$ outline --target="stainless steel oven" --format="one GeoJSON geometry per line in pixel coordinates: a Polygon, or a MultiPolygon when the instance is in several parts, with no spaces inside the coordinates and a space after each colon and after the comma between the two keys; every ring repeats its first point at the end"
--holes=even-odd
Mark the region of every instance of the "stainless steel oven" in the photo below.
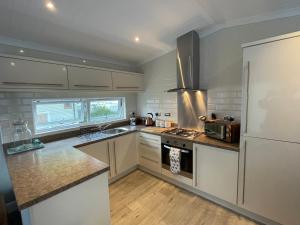
{"type": "Polygon", "coordinates": [[[180,164],[181,170],[179,174],[178,175],[188,178],[193,179],[193,143],[191,142],[186,141],[174,138],[166,137],[162,137],[161,142],[161,154],[162,168],[168,170],[169,172],[170,168],[170,158],[169,156],[170,148],[173,147],[177,148],[181,150],[181,160],[180,164]]]}

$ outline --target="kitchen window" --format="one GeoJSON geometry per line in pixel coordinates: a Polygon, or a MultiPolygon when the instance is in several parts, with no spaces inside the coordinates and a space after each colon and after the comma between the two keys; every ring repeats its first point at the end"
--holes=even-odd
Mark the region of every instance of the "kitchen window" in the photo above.
{"type": "Polygon", "coordinates": [[[42,100],[33,100],[33,112],[35,132],[37,134],[39,134],[69,129],[91,124],[98,124],[117,121],[126,119],[125,104],[125,98],[121,97],[115,98],[102,98],[76,99],[42,100]]]}

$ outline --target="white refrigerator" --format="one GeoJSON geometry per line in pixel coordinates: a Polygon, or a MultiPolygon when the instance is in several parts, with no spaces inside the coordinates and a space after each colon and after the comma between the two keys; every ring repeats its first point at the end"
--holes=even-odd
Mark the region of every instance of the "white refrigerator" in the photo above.
{"type": "Polygon", "coordinates": [[[246,209],[260,215],[282,224],[289,225],[300,225],[300,32],[290,34],[257,42],[244,45],[243,48],[244,74],[243,79],[243,103],[240,162],[239,197],[239,204],[246,209]]]}

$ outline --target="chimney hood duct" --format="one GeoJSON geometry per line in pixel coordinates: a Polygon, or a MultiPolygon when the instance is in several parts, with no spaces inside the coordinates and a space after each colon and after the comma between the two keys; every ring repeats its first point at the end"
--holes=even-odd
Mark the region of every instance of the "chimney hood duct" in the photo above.
{"type": "Polygon", "coordinates": [[[166,92],[193,91],[201,91],[199,88],[199,66],[200,62],[199,57],[199,36],[197,32],[193,30],[177,38],[177,55],[176,59],[177,65],[177,88],[171,89],[166,92]]]}

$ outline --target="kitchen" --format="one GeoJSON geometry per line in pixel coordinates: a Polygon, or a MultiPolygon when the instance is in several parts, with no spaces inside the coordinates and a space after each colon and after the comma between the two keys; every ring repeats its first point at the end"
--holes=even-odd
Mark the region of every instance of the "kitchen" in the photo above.
{"type": "Polygon", "coordinates": [[[299,160],[300,140],[296,130],[299,123],[299,79],[297,75],[300,44],[299,24],[300,20],[299,2],[291,0],[282,3],[270,1],[241,3],[237,1],[207,1],[143,2],[110,3],[103,1],[86,3],[50,1],[5,1],[0,3],[0,88],[0,122],[3,147],[1,153],[0,224],[49,225],[98,224],[299,224],[300,194],[299,160]],[[181,18],[176,17],[178,10],[183,11],[181,18]],[[156,22],[154,15],[162,20],[156,22]],[[98,20],[97,26],[90,22],[98,20]]]}

